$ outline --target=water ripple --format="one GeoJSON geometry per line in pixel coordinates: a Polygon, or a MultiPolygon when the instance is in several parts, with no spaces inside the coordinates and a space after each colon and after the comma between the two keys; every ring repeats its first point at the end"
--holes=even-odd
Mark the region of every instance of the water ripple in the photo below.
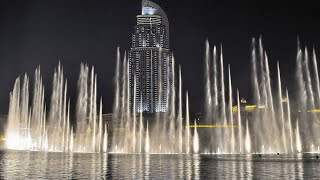
{"type": "Polygon", "coordinates": [[[311,179],[320,178],[320,160],[316,159],[314,154],[294,155],[264,155],[260,157],[257,155],[159,155],[150,155],[120,154],[76,153],[72,154],[66,153],[52,153],[38,152],[16,151],[0,151],[0,179],[109,179],[113,178],[122,179],[284,179],[311,179]]]}

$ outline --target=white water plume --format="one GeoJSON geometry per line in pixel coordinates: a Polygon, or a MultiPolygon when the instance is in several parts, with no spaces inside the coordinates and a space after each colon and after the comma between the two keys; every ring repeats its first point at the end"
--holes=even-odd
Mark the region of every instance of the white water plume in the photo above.
{"type": "Polygon", "coordinates": [[[58,66],[55,70],[54,74],[51,98],[49,112],[48,114],[44,97],[44,88],[40,71],[40,67],[35,70],[33,94],[31,106],[29,107],[30,92],[29,91],[29,77],[25,74],[22,87],[20,85],[20,78],[17,78],[16,82],[10,96],[10,100],[8,120],[8,126],[6,130],[6,145],[8,149],[47,151],[72,152],[100,152],[102,131],[102,100],[100,104],[100,109],[99,124],[97,121],[96,102],[96,76],[93,81],[93,69],[90,82],[91,88],[90,94],[88,87],[88,66],[82,64],[81,67],[78,86],[79,88],[79,97],[78,95],[76,118],[75,124],[70,122],[70,100],[67,100],[67,82],[64,77],[63,69],[59,62],[58,66]],[[74,135],[73,126],[78,126],[74,135]]]}
{"type": "MultiPolygon", "coordinates": [[[[211,51],[208,40],[205,45],[205,111],[204,119],[197,118],[200,124],[195,123],[192,138],[189,110],[189,94],[186,93],[185,117],[183,109],[182,71],[179,65],[178,77],[176,76],[174,56],[168,56],[166,61],[162,62],[153,59],[151,66],[161,70],[157,72],[152,71],[155,75],[146,79],[154,87],[150,96],[142,90],[145,82],[137,74],[140,67],[132,68],[133,64],[127,59],[126,53],[120,63],[120,50],[117,51],[115,80],[114,78],[115,89],[112,119],[112,135],[108,136],[107,127],[103,119],[102,99],[98,105],[97,98],[97,76],[93,68],[81,63],[78,84],[78,92],[74,116],[70,115],[71,104],[68,95],[68,84],[62,67],[60,63],[54,72],[50,102],[46,104],[44,87],[39,67],[35,70],[33,91],[29,90],[29,75],[16,79],[10,98],[8,122],[5,134],[7,148],[12,149],[27,150],[73,152],[105,152],[109,151],[121,153],[256,153],[291,153],[316,151],[320,145],[317,113],[319,113],[320,99],[319,77],[315,49],[310,57],[307,48],[302,51],[298,46],[294,86],[293,90],[284,86],[289,83],[281,75],[280,63],[275,67],[270,63],[260,37],[258,44],[252,39],[251,63],[252,97],[248,101],[242,99],[237,91],[237,101],[232,101],[234,96],[230,65],[228,67],[228,78],[225,80],[222,45],[218,51],[215,45],[211,51]],[[149,108],[153,108],[154,114],[144,114],[149,108]],[[149,107],[148,102],[156,102],[156,107],[149,107]],[[271,75],[276,74],[274,82],[271,75]],[[284,96],[283,88],[287,89],[284,96]],[[274,68],[276,72],[270,71],[274,68]]],[[[164,56],[162,49],[158,51],[151,51],[153,56],[164,56]]]]}
{"type": "Polygon", "coordinates": [[[195,120],[194,127],[195,125],[194,129],[193,142],[193,151],[196,155],[199,151],[199,139],[197,129],[197,124],[195,120]]]}

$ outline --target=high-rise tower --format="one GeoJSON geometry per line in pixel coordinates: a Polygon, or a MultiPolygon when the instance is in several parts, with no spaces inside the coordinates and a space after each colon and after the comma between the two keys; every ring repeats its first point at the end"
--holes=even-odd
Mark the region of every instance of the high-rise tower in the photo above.
{"type": "Polygon", "coordinates": [[[169,47],[169,24],[167,16],[160,6],[155,3],[148,0],[142,0],[142,11],[141,15],[137,15],[137,23],[134,28],[134,32],[132,35],[132,47],[129,53],[130,93],[130,107],[137,112],[153,113],[158,112],[166,112],[168,109],[169,93],[168,89],[171,84],[171,79],[169,75],[171,71],[171,55],[169,47]],[[135,96],[137,106],[133,109],[133,102],[135,96]]]}

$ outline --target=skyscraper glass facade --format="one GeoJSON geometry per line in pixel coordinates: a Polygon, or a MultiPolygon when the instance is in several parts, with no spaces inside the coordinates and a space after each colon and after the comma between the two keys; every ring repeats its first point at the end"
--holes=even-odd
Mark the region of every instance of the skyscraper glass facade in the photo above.
{"type": "Polygon", "coordinates": [[[171,53],[169,47],[169,23],[166,15],[160,6],[150,1],[144,0],[142,3],[142,14],[137,16],[137,23],[134,28],[134,32],[132,35],[132,47],[129,54],[130,94],[130,107],[137,112],[153,113],[158,112],[166,112],[168,109],[169,94],[170,94],[169,88],[171,84],[171,53]],[[134,97],[136,100],[135,107],[133,107],[134,97]]]}

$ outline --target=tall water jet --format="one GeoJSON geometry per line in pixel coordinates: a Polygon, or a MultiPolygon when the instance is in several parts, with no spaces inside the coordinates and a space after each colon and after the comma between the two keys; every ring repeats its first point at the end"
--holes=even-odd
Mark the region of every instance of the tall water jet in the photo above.
{"type": "MultiPolygon", "coordinates": [[[[274,101],[271,89],[271,83],[270,72],[268,58],[266,52],[264,54],[265,59],[264,57],[265,62],[264,60],[266,70],[265,73],[266,79],[267,99],[266,106],[269,110],[270,114],[266,114],[270,117],[272,125],[273,125],[271,132],[268,132],[274,135],[272,136],[277,136],[277,134],[278,128],[274,127],[276,125],[276,121],[274,105],[274,101]]],[[[275,137],[271,137],[271,142],[274,138],[275,137]]]]}
{"type": "Polygon", "coordinates": [[[206,81],[205,90],[206,99],[205,97],[206,104],[205,102],[206,108],[206,114],[210,116],[206,118],[208,119],[207,120],[211,119],[210,114],[211,116],[212,107],[211,102],[212,104],[211,95],[211,91],[210,74],[210,66],[209,62],[210,58],[210,49],[208,40],[206,40],[205,55],[205,77],[206,81]]]}
{"type": "Polygon", "coordinates": [[[189,115],[189,101],[188,92],[186,92],[186,126],[185,130],[186,134],[186,154],[189,154],[190,152],[190,130],[189,115]]]}
{"type": "Polygon", "coordinates": [[[94,68],[92,68],[92,71],[91,78],[92,76],[91,83],[94,83],[94,85],[90,87],[93,87],[93,93],[91,93],[91,98],[92,100],[91,104],[92,104],[91,116],[93,121],[92,126],[93,126],[92,139],[92,150],[95,151],[96,149],[96,136],[97,130],[96,126],[97,120],[96,122],[97,116],[97,108],[96,103],[97,103],[96,99],[97,89],[97,84],[96,86],[97,79],[96,75],[92,75],[94,74],[94,68]],[[94,77],[94,81],[93,79],[94,77]]]}
{"type": "Polygon", "coordinates": [[[143,141],[143,125],[142,110],[142,97],[140,96],[141,97],[140,100],[140,109],[139,113],[140,111],[139,116],[139,153],[142,153],[143,141]]]}
{"type": "Polygon", "coordinates": [[[120,124],[121,129],[125,128],[123,129],[126,129],[122,131],[120,135],[120,139],[116,141],[120,141],[118,146],[119,146],[121,150],[125,152],[129,152],[129,147],[130,141],[129,137],[131,137],[130,121],[129,117],[130,118],[129,110],[127,107],[127,103],[129,103],[127,100],[127,91],[129,91],[129,87],[127,81],[128,81],[127,76],[127,67],[128,69],[127,63],[127,59],[126,52],[125,52],[122,64],[121,85],[121,106],[120,113],[121,117],[119,119],[121,123],[120,124]]]}
{"type": "MultiPolygon", "coordinates": [[[[261,100],[259,84],[258,79],[257,60],[255,39],[253,37],[252,42],[251,59],[251,63],[252,75],[251,75],[253,87],[253,103],[257,106],[261,105],[261,100]]],[[[254,111],[252,116],[257,120],[254,123],[254,127],[260,127],[263,122],[264,122],[262,118],[261,117],[261,113],[259,109],[255,111],[254,111]]],[[[254,140],[255,141],[261,141],[266,142],[266,137],[262,136],[261,138],[261,135],[257,133],[257,135],[254,140]]],[[[257,145],[257,147],[254,148],[256,148],[260,146],[260,144],[257,145]]],[[[264,131],[264,129],[261,129],[261,131],[264,131]]],[[[254,128],[253,130],[255,130],[254,128]]]]}
{"type": "Polygon", "coordinates": [[[196,155],[199,151],[199,139],[197,129],[197,125],[196,120],[194,124],[194,128],[193,143],[193,151],[196,155]]]}
{"type": "MultiPolygon", "coordinates": [[[[120,122],[119,124],[120,115],[119,117],[120,111],[120,80],[121,82],[120,77],[120,49],[118,46],[116,56],[116,64],[115,75],[113,81],[115,90],[114,95],[114,99],[112,113],[112,126],[115,127],[119,126],[120,122]]],[[[117,134],[115,132],[112,139],[112,143],[114,144],[114,147],[117,147],[117,145],[119,138],[117,134]]]]}
{"type": "Polygon", "coordinates": [[[182,153],[183,145],[182,130],[183,132],[182,125],[182,83],[181,72],[181,68],[179,65],[179,103],[178,120],[178,152],[181,153],[182,153]]]}
{"type": "Polygon", "coordinates": [[[21,101],[20,108],[21,112],[20,119],[20,127],[22,130],[23,131],[21,135],[22,135],[25,140],[23,147],[26,149],[30,149],[31,147],[32,141],[30,135],[30,130],[29,119],[30,121],[29,112],[29,79],[26,74],[25,74],[22,86],[21,93],[21,101]]]}
{"type": "MultiPolygon", "coordinates": [[[[162,150],[163,137],[165,136],[164,130],[163,130],[166,123],[166,119],[162,120],[161,124],[160,122],[163,117],[162,112],[164,112],[167,110],[164,108],[165,100],[166,100],[164,92],[163,93],[164,89],[163,85],[167,82],[165,82],[165,78],[163,78],[164,74],[162,66],[164,66],[164,62],[160,61],[155,61],[155,66],[157,66],[156,79],[157,85],[156,83],[155,89],[156,87],[155,93],[155,97],[156,97],[155,101],[156,106],[155,111],[155,124],[152,130],[153,134],[157,134],[155,135],[159,137],[157,141],[153,141],[152,146],[158,146],[158,149],[156,150],[159,154],[162,150]]],[[[159,59],[162,59],[162,49],[160,46],[158,55],[159,59]]]]}
{"type": "Polygon", "coordinates": [[[248,123],[248,119],[246,122],[246,130],[245,145],[247,153],[250,153],[251,151],[251,146],[250,133],[248,123]]]}
{"type": "Polygon", "coordinates": [[[252,74],[253,81],[254,91],[254,95],[255,103],[259,105],[260,103],[261,105],[260,100],[260,94],[258,81],[257,66],[256,54],[255,45],[255,39],[252,40],[253,47],[251,56],[252,62],[252,70],[253,76],[252,74]]]}
{"type": "MultiPolygon", "coordinates": [[[[301,116],[300,114],[301,119],[306,119],[306,114],[307,94],[305,86],[304,78],[303,74],[302,63],[302,52],[299,46],[298,45],[298,50],[296,60],[296,69],[297,87],[297,101],[298,101],[297,105],[298,111],[300,111],[301,116]]],[[[309,128],[308,125],[302,123],[302,129],[309,128]]],[[[309,137],[311,133],[307,131],[305,134],[308,138],[309,137]]],[[[301,142],[300,141],[300,133],[299,136],[299,141],[296,140],[296,144],[298,147],[298,142],[301,142]]],[[[296,137],[297,139],[297,134],[296,132],[296,137]]]]}
{"type": "Polygon", "coordinates": [[[133,100],[132,115],[133,117],[132,132],[133,130],[131,137],[132,137],[131,146],[132,151],[135,152],[136,150],[136,87],[137,89],[136,81],[136,77],[134,74],[134,85],[133,89],[134,93],[133,100]]]}
{"type": "Polygon", "coordinates": [[[238,133],[239,149],[239,153],[242,153],[243,151],[242,147],[243,148],[242,140],[243,142],[242,137],[243,139],[242,134],[242,129],[241,114],[240,103],[239,92],[237,89],[237,110],[238,126],[238,130],[239,128],[238,133]]]}
{"type": "MultiPolygon", "coordinates": [[[[211,119],[210,123],[214,124],[215,123],[220,123],[219,120],[219,114],[218,97],[219,97],[218,90],[218,72],[217,57],[217,53],[216,46],[214,46],[213,51],[213,81],[213,90],[212,92],[213,100],[211,112],[208,113],[213,114],[207,117],[211,117],[211,119]]],[[[211,142],[211,147],[208,147],[215,149],[215,146],[219,146],[219,141],[218,143],[214,140],[213,135],[217,136],[221,136],[221,130],[219,129],[213,134],[211,131],[210,134],[209,134],[211,142]]]]}
{"type": "Polygon", "coordinates": [[[229,118],[231,125],[231,143],[230,141],[231,147],[231,153],[235,153],[235,142],[234,127],[233,128],[234,124],[232,108],[232,87],[231,78],[230,65],[228,66],[229,82],[229,109],[228,107],[229,114],[229,118]]]}
{"type": "Polygon", "coordinates": [[[171,96],[173,95],[172,90],[173,88],[171,87],[173,82],[173,78],[171,74],[172,73],[171,66],[172,68],[171,63],[175,63],[173,62],[170,63],[170,62],[170,58],[168,55],[167,59],[169,59],[168,63],[167,61],[166,63],[167,71],[165,72],[166,84],[166,107],[167,111],[164,114],[162,118],[164,119],[162,126],[162,142],[167,142],[168,144],[163,151],[164,153],[168,153],[171,147],[171,139],[170,135],[167,134],[171,132],[171,127],[173,130],[173,126],[171,118],[170,120],[172,107],[171,108],[172,103],[171,96]]]}
{"type": "Polygon", "coordinates": [[[213,51],[213,111],[215,115],[218,105],[218,85],[217,78],[218,74],[217,63],[217,53],[216,46],[214,46],[213,51]]]}
{"type": "Polygon", "coordinates": [[[296,133],[295,138],[296,136],[296,149],[298,153],[302,152],[302,147],[300,135],[299,124],[298,120],[297,119],[296,126],[296,133]]]}
{"type": "Polygon", "coordinates": [[[68,139],[65,139],[66,132],[67,128],[66,129],[67,125],[67,80],[65,80],[64,96],[62,109],[63,109],[62,112],[62,117],[63,115],[62,122],[62,135],[61,139],[62,145],[62,151],[66,151],[66,150],[68,146],[68,139]]]}
{"type": "MultiPolygon", "coordinates": [[[[101,127],[97,127],[97,116],[99,116],[97,113],[96,97],[97,95],[97,78],[94,71],[94,67],[92,67],[90,71],[88,65],[81,64],[80,73],[78,83],[78,93],[79,91],[76,110],[77,123],[74,140],[74,151],[83,152],[96,152],[101,144],[103,142],[97,142],[97,135],[101,127]]],[[[102,108],[100,112],[102,114],[102,108]]],[[[99,105],[102,106],[102,103],[99,105]]]]}
{"type": "Polygon", "coordinates": [[[40,71],[40,67],[39,67],[35,70],[34,79],[34,90],[32,103],[31,118],[31,127],[35,127],[33,131],[31,133],[31,137],[35,137],[37,143],[39,148],[42,149],[44,148],[44,135],[46,130],[45,127],[45,118],[46,114],[45,110],[44,93],[44,88],[42,83],[42,79],[40,71]]]}
{"type": "Polygon", "coordinates": [[[74,143],[73,145],[74,141],[73,128],[71,127],[70,135],[70,139],[69,148],[70,152],[73,152],[74,143]]]}
{"type": "Polygon", "coordinates": [[[145,146],[145,153],[149,153],[150,149],[150,145],[149,132],[148,121],[147,124],[146,131],[145,146]]]}
{"type": "Polygon", "coordinates": [[[287,106],[287,127],[289,128],[288,132],[289,131],[290,149],[291,154],[292,153],[294,152],[293,141],[292,127],[291,112],[290,104],[290,100],[288,92],[288,90],[286,90],[286,94],[287,106]]]}
{"type": "MultiPolygon", "coordinates": [[[[127,130],[129,131],[128,134],[126,141],[127,146],[128,145],[130,144],[132,133],[133,135],[132,128],[132,123],[130,107],[130,95],[129,72],[129,61],[127,61],[126,64],[126,75],[125,73],[126,79],[126,100],[125,98],[126,106],[125,105],[126,109],[125,111],[126,113],[127,127],[128,127],[127,130]],[[129,136],[130,138],[130,139],[128,138],[129,136]]],[[[132,148],[130,148],[129,152],[132,152],[132,148]]]]}
{"type": "Polygon", "coordinates": [[[70,138],[71,134],[73,137],[73,132],[70,131],[70,125],[71,127],[70,120],[70,100],[69,98],[67,112],[67,117],[66,122],[67,120],[66,136],[66,142],[67,140],[65,147],[66,149],[64,151],[70,152],[69,144],[71,143],[71,136],[70,138]]]}
{"type": "Polygon", "coordinates": [[[20,101],[20,78],[17,78],[14,84],[14,87],[11,93],[10,94],[10,100],[8,118],[8,123],[6,131],[6,144],[7,148],[12,149],[20,149],[20,105],[19,107],[20,101]]]}
{"type": "Polygon", "coordinates": [[[170,89],[171,97],[170,104],[169,119],[171,120],[169,125],[170,147],[169,146],[170,151],[173,151],[174,149],[174,144],[173,140],[175,137],[175,120],[174,120],[176,117],[176,108],[175,103],[176,99],[175,80],[175,60],[173,55],[172,59],[171,68],[171,76],[172,84],[170,89]]]}
{"type": "Polygon", "coordinates": [[[103,139],[103,152],[107,152],[108,146],[108,136],[107,127],[105,124],[103,139]]]}
{"type": "Polygon", "coordinates": [[[316,92],[317,96],[316,103],[317,108],[320,108],[320,85],[319,80],[318,67],[317,60],[316,56],[315,49],[313,49],[313,59],[314,75],[316,83],[316,92]]]}
{"type": "Polygon", "coordinates": [[[307,100],[309,107],[307,108],[314,109],[314,98],[313,89],[312,85],[310,72],[309,65],[309,58],[307,48],[305,48],[304,55],[305,56],[304,59],[304,67],[306,79],[307,96],[307,100]]]}
{"type": "MultiPolygon", "coordinates": [[[[80,74],[78,82],[78,95],[76,111],[77,125],[76,129],[76,133],[77,139],[82,142],[87,141],[84,139],[86,138],[81,135],[77,136],[77,134],[85,134],[86,132],[87,123],[88,115],[88,100],[89,96],[88,91],[88,81],[89,67],[83,64],[81,64],[80,70],[80,74]]],[[[85,147],[76,147],[77,150],[83,149],[85,147]]]]}
{"type": "MultiPolygon", "coordinates": [[[[266,75],[265,60],[266,56],[264,55],[266,54],[263,48],[262,42],[262,38],[260,36],[259,41],[259,56],[258,54],[259,59],[258,64],[260,65],[259,68],[261,68],[257,71],[260,72],[260,76],[259,80],[260,90],[261,102],[260,103],[262,104],[257,104],[262,108],[263,106],[269,110],[270,109],[267,105],[266,107],[267,102],[269,99],[267,91],[268,91],[267,86],[267,81],[268,77],[266,77],[267,73],[266,75]]],[[[263,118],[265,118],[264,116],[263,118]]]]}
{"type": "MultiPolygon", "coordinates": [[[[223,121],[223,126],[226,127],[227,125],[226,113],[225,100],[225,90],[224,73],[224,66],[223,59],[222,46],[221,44],[220,55],[220,73],[221,91],[221,109],[222,107],[220,119],[223,121]]],[[[226,139],[228,139],[227,135],[227,131],[224,129],[222,129],[222,140],[219,144],[219,147],[223,147],[223,152],[226,152],[227,148],[227,144],[225,142],[226,139]]]]}
{"type": "Polygon", "coordinates": [[[103,130],[102,121],[103,121],[102,112],[102,97],[100,100],[99,118],[98,129],[98,149],[99,153],[101,150],[101,146],[105,145],[104,144],[104,142],[102,138],[103,138],[102,134],[103,130]]]}
{"type": "Polygon", "coordinates": [[[300,109],[303,113],[304,111],[304,109],[301,109],[305,107],[307,95],[306,96],[305,84],[303,79],[302,62],[302,53],[301,49],[298,49],[298,51],[296,61],[296,74],[298,81],[298,90],[299,90],[298,94],[300,109]]]}
{"type": "MultiPolygon", "coordinates": [[[[115,94],[114,98],[115,97],[113,110],[114,114],[112,115],[117,117],[113,117],[114,120],[118,120],[118,115],[120,100],[119,98],[120,94],[120,82],[119,84],[120,78],[120,74],[119,76],[120,68],[120,49],[118,46],[117,50],[116,63],[116,67],[114,80],[115,88],[115,94]]],[[[115,123],[114,121],[113,123],[115,123]]]]}
{"type": "Polygon", "coordinates": [[[65,119],[65,112],[66,112],[63,106],[63,104],[66,100],[66,96],[64,92],[64,91],[66,87],[63,70],[61,65],[59,62],[57,69],[55,70],[53,82],[53,86],[51,100],[48,124],[50,127],[48,130],[48,137],[50,144],[49,149],[52,151],[63,151],[64,147],[64,145],[61,140],[57,139],[58,136],[59,138],[59,134],[62,134],[62,130],[64,130],[63,119],[65,119]]]}
{"type": "Polygon", "coordinates": [[[287,153],[287,148],[286,139],[287,139],[285,131],[285,123],[283,110],[282,99],[283,99],[282,96],[281,78],[280,72],[279,61],[277,64],[278,80],[278,91],[279,101],[280,115],[282,130],[282,143],[284,148],[284,152],[287,153]]]}

